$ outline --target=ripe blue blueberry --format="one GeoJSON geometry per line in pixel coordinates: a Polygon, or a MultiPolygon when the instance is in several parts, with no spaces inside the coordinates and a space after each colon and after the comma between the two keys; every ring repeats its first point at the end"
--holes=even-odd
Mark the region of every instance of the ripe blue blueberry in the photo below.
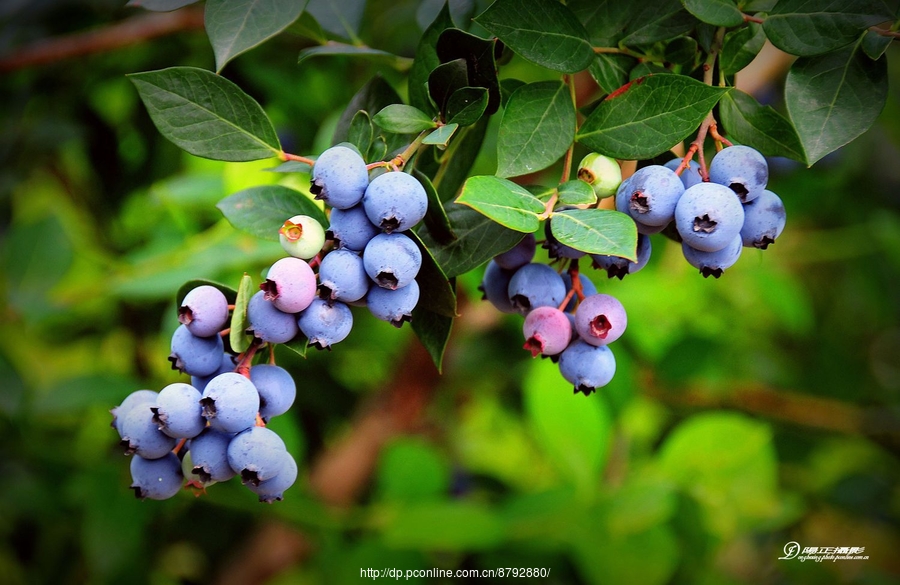
{"type": "Polygon", "coordinates": [[[401,288],[408,285],[417,275],[422,263],[422,254],[415,242],[407,236],[401,233],[383,233],[372,238],[365,248],[363,255],[364,266],[367,274],[378,286],[391,289],[401,288]]]}
{"type": "Polygon", "coordinates": [[[219,375],[211,380],[204,390],[200,403],[202,410],[202,414],[208,421],[211,427],[226,433],[237,433],[254,425],[260,404],[258,391],[250,380],[241,374],[230,372],[219,375]]]}
{"type": "Polygon", "coordinates": [[[122,437],[121,444],[125,449],[125,453],[130,455],[135,454],[147,459],[157,459],[164,456],[174,448],[177,440],[159,431],[159,426],[154,420],[154,414],[150,408],[156,404],[146,402],[134,406],[122,420],[122,437]]]}
{"type": "Polygon", "coordinates": [[[552,356],[561,353],[568,345],[572,336],[571,324],[567,315],[555,307],[544,306],[536,308],[527,314],[523,326],[523,334],[525,339],[524,349],[531,351],[533,357],[540,355],[552,356]]]}
{"type": "Polygon", "coordinates": [[[640,169],[628,179],[626,188],[617,190],[616,201],[616,209],[631,216],[636,222],[649,226],[663,226],[667,224],[673,219],[675,207],[685,188],[680,178],[670,169],[660,165],[651,165],[640,169]]]}
{"type": "Polygon", "coordinates": [[[260,286],[267,301],[271,301],[278,310],[287,313],[297,313],[305,309],[316,295],[316,276],[309,264],[302,259],[293,257],[285,257],[275,262],[267,272],[266,279],[260,286]]]}
{"type": "Polygon", "coordinates": [[[738,235],[733,238],[732,242],[723,249],[712,252],[706,252],[697,250],[682,242],[682,248],[683,254],[688,263],[699,269],[701,273],[705,278],[711,276],[718,279],[724,271],[736,263],[740,256],[743,248],[742,243],[741,236],[738,235]]]}
{"type": "Polygon", "coordinates": [[[698,250],[710,252],[719,250],[730,244],[739,233],[744,222],[744,209],[739,199],[730,188],[710,182],[696,185],[686,190],[676,206],[675,216],[676,228],[685,243],[698,250]]]}
{"type": "Polygon", "coordinates": [[[744,246],[765,249],[776,240],[782,232],[786,222],[786,215],[783,203],[776,193],[764,189],[757,198],[744,205],[745,218],[740,233],[744,246]]]}
{"type": "Polygon", "coordinates": [[[205,485],[212,481],[225,481],[237,475],[228,463],[227,452],[228,447],[234,435],[230,433],[225,433],[213,428],[209,427],[190,441],[190,452],[192,463],[191,474],[196,476],[205,485]]]}
{"type": "Polygon", "coordinates": [[[709,171],[710,181],[730,188],[739,198],[741,202],[746,203],[758,197],[765,188],[768,180],[768,165],[763,155],[751,147],[740,145],[736,145],[724,149],[717,153],[710,164],[709,171]]]}
{"type": "Polygon", "coordinates": [[[386,321],[399,328],[405,322],[412,321],[412,312],[418,302],[420,294],[420,289],[418,284],[414,279],[408,286],[394,290],[373,286],[369,291],[366,298],[368,308],[375,317],[381,320],[386,321]]]}
{"type": "Polygon", "coordinates": [[[286,450],[283,440],[273,431],[264,427],[252,427],[236,435],[231,441],[227,450],[228,463],[232,469],[241,476],[242,483],[257,485],[261,482],[275,477],[281,469],[281,460],[279,455],[286,450]]]}
{"type": "Polygon", "coordinates": [[[330,252],[322,259],[319,270],[319,282],[318,292],[320,298],[331,301],[354,302],[364,297],[368,291],[370,282],[364,266],[363,259],[354,251],[347,249],[338,249],[330,252]]]}
{"type": "Polygon", "coordinates": [[[404,172],[386,172],[372,180],[366,190],[362,201],[363,207],[369,220],[385,232],[402,231],[410,229],[423,219],[427,210],[428,203],[426,191],[416,178],[404,172]]]}
{"type": "Polygon", "coordinates": [[[149,403],[150,407],[154,405],[158,396],[158,392],[144,389],[133,392],[124,399],[121,404],[109,410],[113,417],[111,425],[119,434],[122,439],[122,422],[127,414],[131,409],[140,404],[149,403]]]}
{"type": "Polygon", "coordinates": [[[574,393],[582,392],[586,396],[609,383],[614,376],[616,369],[616,362],[613,354],[607,345],[595,346],[587,343],[581,339],[576,339],[560,354],[559,365],[560,371],[563,377],[574,386],[574,393]]]}
{"type": "Polygon", "coordinates": [[[198,337],[193,335],[185,325],[180,325],[174,332],[171,342],[171,353],[169,357],[173,370],[177,370],[192,376],[205,376],[211,374],[220,367],[224,348],[223,342],[219,334],[211,337],[198,337]]]}
{"type": "Polygon", "coordinates": [[[170,452],[163,457],[151,460],[136,456],[131,459],[130,470],[132,478],[132,483],[130,487],[134,490],[135,496],[139,499],[165,500],[176,495],[181,488],[183,479],[181,464],[177,456],[170,452]]]}
{"type": "Polygon", "coordinates": [[[298,470],[296,462],[293,458],[287,451],[283,451],[279,456],[280,462],[278,473],[272,478],[261,482],[257,485],[250,483],[246,486],[259,497],[259,501],[265,503],[271,503],[274,501],[282,501],[284,492],[293,485],[297,478],[298,470]]]}
{"type": "Polygon", "coordinates": [[[540,263],[529,263],[517,270],[511,278],[508,288],[508,295],[511,303],[517,312],[523,315],[538,307],[543,306],[559,307],[566,295],[566,288],[562,277],[550,266],[540,263]]]}
{"type": "Polygon", "coordinates": [[[352,329],[353,319],[351,310],[346,304],[337,301],[331,302],[316,298],[307,309],[300,313],[297,322],[300,329],[309,341],[309,345],[320,349],[330,349],[332,345],[341,341],[347,337],[352,329]]]}
{"type": "Polygon", "coordinates": [[[651,242],[649,236],[639,233],[637,240],[637,263],[621,257],[605,255],[592,255],[594,268],[606,270],[608,278],[618,277],[621,281],[625,275],[637,272],[643,268],[649,260],[651,253],[651,242]]]}
{"type": "Polygon", "coordinates": [[[504,313],[517,313],[510,300],[508,291],[509,287],[509,283],[514,271],[501,268],[494,260],[491,260],[486,267],[479,289],[483,294],[482,300],[488,300],[495,308],[504,313]]]}
{"type": "Polygon", "coordinates": [[[215,287],[208,285],[202,285],[189,291],[182,301],[181,305],[178,310],[178,319],[181,324],[185,325],[192,334],[198,337],[207,337],[215,335],[225,327],[229,317],[228,303],[223,293],[215,287]]]}
{"type": "Polygon", "coordinates": [[[620,301],[611,295],[603,294],[595,294],[585,298],[578,306],[575,313],[575,328],[581,338],[587,343],[597,346],[606,345],[615,341],[623,334],[627,326],[627,318],[625,310],[620,301]]]}
{"type": "Polygon", "coordinates": [[[330,215],[330,225],[326,233],[327,238],[334,241],[336,247],[362,252],[369,241],[381,231],[368,219],[363,205],[357,205],[347,209],[332,209],[330,215]]]}
{"type": "Polygon", "coordinates": [[[528,233],[514,247],[507,251],[497,255],[493,259],[499,267],[508,270],[515,270],[532,261],[536,250],[536,239],[533,233],[528,233]]]}
{"type": "Polygon", "coordinates": [[[235,357],[225,351],[222,356],[222,361],[219,369],[206,376],[191,376],[191,385],[202,393],[209,381],[220,374],[234,371],[236,367],[235,357]]]}
{"type": "Polygon", "coordinates": [[[368,171],[364,160],[356,151],[344,146],[334,146],[324,151],[315,162],[312,171],[312,183],[309,191],[317,198],[324,201],[333,208],[346,209],[358,204],[362,199],[368,184],[368,171]]]}
{"type": "Polygon", "coordinates": [[[250,325],[247,332],[252,332],[254,336],[264,342],[275,343],[285,343],[296,337],[298,330],[295,315],[278,310],[271,302],[265,300],[263,291],[259,291],[252,296],[248,304],[247,315],[250,325]]]}
{"type": "Polygon", "coordinates": [[[288,411],[296,398],[296,383],[288,371],[278,365],[260,364],[252,367],[250,371],[251,380],[256,387],[260,397],[260,409],[259,414],[266,422],[272,417],[280,415],[288,411]]]}
{"type": "MultiPolygon", "coordinates": [[[[679,175],[685,189],[702,182],[702,177],[700,173],[700,165],[696,161],[691,160],[688,167],[679,175]]],[[[680,158],[676,158],[667,162],[664,166],[674,172],[681,165],[682,159],[680,158]]]]}
{"type": "Polygon", "coordinates": [[[183,383],[174,383],[163,388],[160,392],[155,406],[151,407],[154,421],[162,432],[176,439],[196,437],[205,427],[207,423],[201,414],[200,400],[202,394],[191,385],[183,383]]]}

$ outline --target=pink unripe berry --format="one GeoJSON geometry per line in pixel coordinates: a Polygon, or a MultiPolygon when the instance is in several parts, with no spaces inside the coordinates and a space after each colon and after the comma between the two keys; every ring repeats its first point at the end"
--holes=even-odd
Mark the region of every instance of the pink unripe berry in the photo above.
{"type": "Polygon", "coordinates": [[[533,357],[542,354],[548,356],[556,355],[562,352],[567,346],[571,339],[572,333],[570,320],[565,313],[555,307],[543,306],[534,309],[527,314],[523,327],[523,332],[525,339],[524,349],[531,351],[533,357]]]}
{"type": "Polygon", "coordinates": [[[605,345],[613,342],[619,338],[625,330],[627,325],[627,318],[624,307],[616,298],[605,294],[594,294],[586,297],[578,306],[575,313],[575,328],[580,337],[586,342],[595,346],[605,345]]]}

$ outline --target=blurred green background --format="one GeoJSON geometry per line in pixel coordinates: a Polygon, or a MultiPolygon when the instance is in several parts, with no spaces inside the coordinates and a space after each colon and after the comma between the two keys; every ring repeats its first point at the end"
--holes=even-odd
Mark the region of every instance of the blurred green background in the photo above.
{"type": "MultiPolygon", "coordinates": [[[[0,583],[358,583],[361,569],[485,569],[506,567],[551,569],[545,583],[800,583],[896,583],[900,577],[900,488],[900,89],[893,83],[887,107],[873,130],[810,169],[774,160],[770,188],[784,198],[789,222],[782,238],[766,252],[749,249],[721,280],[704,279],[682,259],[679,245],[655,235],[650,266],[620,282],[589,270],[600,290],[618,296],[629,313],[629,331],[614,347],[619,370],[611,385],[591,397],[575,395],[550,361],[531,360],[521,348],[521,318],[500,314],[478,299],[479,273],[460,281],[461,312],[439,377],[407,327],[397,330],[357,310],[354,332],[331,352],[277,355],[299,383],[293,411],[272,422],[302,466],[301,478],[283,502],[264,506],[234,480],[196,497],[187,490],[168,502],[137,501],[108,411],[134,389],[159,389],[180,378],[165,360],[175,320],[175,290],[188,279],[209,278],[234,285],[245,271],[254,277],[282,254],[278,246],[235,231],[214,207],[217,201],[244,187],[286,180],[303,189],[306,181],[265,171],[277,161],[237,164],[202,160],[183,153],[158,134],[125,74],[177,65],[213,68],[213,56],[196,9],[155,39],[116,26],[149,16],[116,0],[2,2],[0,22],[0,200],[0,535],[0,583]],[[100,29],[132,43],[64,58],[52,54],[46,63],[16,63],[22,47],[100,29]],[[863,546],[869,560],[816,563],[777,559],[790,540],[805,546],[863,546]]],[[[405,74],[359,58],[321,57],[296,65],[298,51],[310,43],[295,28],[230,63],[223,73],[263,104],[289,152],[316,155],[330,144],[332,126],[354,93],[376,73],[405,95],[405,74]]],[[[359,34],[370,46],[410,57],[435,2],[368,1],[359,34]]],[[[515,59],[501,74],[530,81],[548,75],[515,59]]],[[[489,138],[476,165],[477,172],[492,173],[496,161],[489,138]]],[[[900,78],[900,52],[889,50],[892,83],[900,78]]],[[[763,85],[776,101],[780,78],[763,85]]],[[[462,582],[422,578],[413,582],[462,582]]]]}

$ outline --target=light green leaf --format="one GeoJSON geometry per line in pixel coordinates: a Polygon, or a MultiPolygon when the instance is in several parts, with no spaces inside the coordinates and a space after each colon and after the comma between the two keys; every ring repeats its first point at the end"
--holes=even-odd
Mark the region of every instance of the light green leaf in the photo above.
{"type": "Polygon", "coordinates": [[[216,71],[220,72],[228,62],[236,56],[260,44],[279,33],[292,24],[301,14],[306,4],[306,0],[206,0],[204,20],[206,30],[214,51],[216,63],[216,71]]]}
{"type": "Polygon", "coordinates": [[[469,206],[507,228],[526,233],[534,232],[539,226],[540,221],[538,216],[544,211],[544,204],[523,187],[503,178],[488,175],[469,177],[455,203],[469,206]]]}
{"type": "Polygon", "coordinates": [[[492,549],[502,543],[505,537],[505,527],[489,508],[477,503],[462,501],[443,501],[409,504],[396,508],[389,517],[381,535],[385,543],[392,548],[441,551],[459,551],[492,549]]]}
{"type": "Polygon", "coordinates": [[[587,253],[617,256],[636,261],[637,231],[633,220],[625,214],[617,211],[604,209],[571,209],[552,213],[551,230],[554,237],[561,243],[587,253]]]}
{"type": "Polygon", "coordinates": [[[317,56],[332,56],[337,55],[362,58],[367,60],[385,64],[398,71],[407,71],[410,67],[413,60],[384,51],[368,47],[348,44],[332,41],[328,41],[325,45],[302,49],[297,60],[298,65],[310,58],[317,56]]]}
{"type": "Polygon", "coordinates": [[[449,123],[438,128],[429,134],[423,139],[422,143],[428,145],[434,145],[440,148],[446,148],[448,145],[451,138],[459,127],[459,125],[455,123],[449,123]]]}
{"type": "Polygon", "coordinates": [[[242,190],[220,201],[217,206],[234,227],[263,239],[278,241],[279,237],[278,231],[286,220],[297,214],[303,214],[314,218],[326,229],[329,223],[322,210],[307,196],[290,188],[278,185],[266,185],[242,190]]]}
{"type": "Polygon", "coordinates": [[[245,332],[250,325],[247,310],[250,299],[255,292],[251,277],[245,273],[242,277],[240,282],[230,323],[229,340],[232,350],[241,353],[249,349],[252,337],[245,332]]]}
{"type": "Polygon", "coordinates": [[[393,104],[387,106],[374,115],[373,121],[385,131],[400,134],[418,133],[424,130],[437,127],[437,123],[431,119],[431,117],[415,107],[401,104],[393,104]]]}
{"type": "Polygon", "coordinates": [[[558,192],[559,196],[558,201],[560,205],[571,205],[594,204],[597,200],[596,194],[591,186],[586,181],[577,180],[571,180],[559,185],[558,192]]]}

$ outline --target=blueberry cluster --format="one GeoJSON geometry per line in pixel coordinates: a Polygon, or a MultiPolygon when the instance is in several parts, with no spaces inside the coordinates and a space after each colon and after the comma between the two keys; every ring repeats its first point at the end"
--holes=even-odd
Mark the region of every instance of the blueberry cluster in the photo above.
{"type": "MultiPolygon", "coordinates": [[[[609,383],[615,374],[616,364],[614,356],[608,345],[619,338],[627,327],[627,317],[623,306],[614,296],[598,293],[593,283],[577,271],[577,259],[573,269],[561,274],[549,265],[532,261],[537,247],[533,234],[528,234],[517,246],[491,260],[488,264],[480,287],[486,299],[502,312],[524,315],[523,333],[525,340],[524,348],[531,351],[533,357],[541,356],[550,358],[558,363],[562,376],[574,386],[575,393],[581,392],[586,395],[609,383]]],[[[578,256],[579,252],[569,249],[554,249],[562,257],[578,256]]]]}
{"type": "MultiPolygon", "coordinates": [[[[768,178],[768,168],[765,158],[756,150],[746,146],[730,146],[717,153],[709,166],[709,182],[702,181],[699,165],[694,162],[679,176],[674,173],[681,163],[681,159],[674,159],[664,165],[653,165],[641,168],[619,186],[616,195],[616,209],[632,217],[642,238],[638,241],[639,263],[643,244],[649,257],[649,241],[645,236],[665,230],[673,221],[686,260],[706,277],[719,277],[728,268],[736,263],[744,247],[767,248],[782,233],[786,218],[783,203],[776,194],[766,189],[768,178]]],[[[617,266],[615,275],[621,275],[622,268],[617,266]]]]}

